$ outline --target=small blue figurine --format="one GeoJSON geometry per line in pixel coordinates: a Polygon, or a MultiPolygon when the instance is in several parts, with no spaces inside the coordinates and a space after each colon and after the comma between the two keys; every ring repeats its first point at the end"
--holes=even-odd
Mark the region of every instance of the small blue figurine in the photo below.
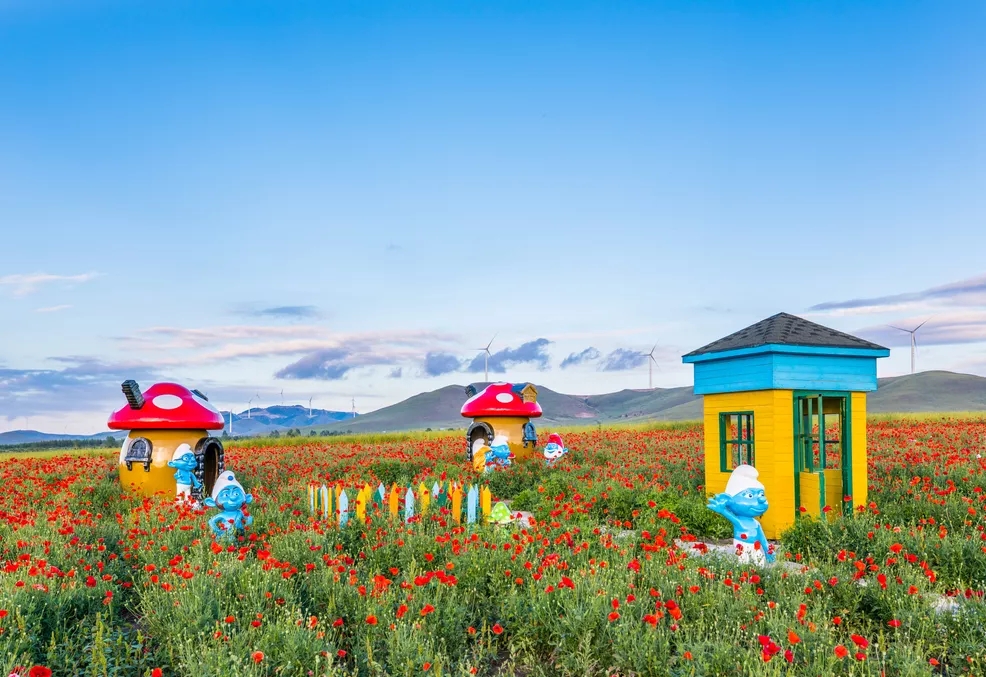
{"type": "Polygon", "coordinates": [[[218,508],[222,511],[209,520],[209,525],[215,535],[216,541],[233,535],[253,523],[253,516],[244,515],[242,510],[243,506],[252,502],[253,498],[251,494],[247,494],[232,472],[228,471],[223,471],[217,480],[210,498],[204,500],[205,505],[212,508],[218,508]]]}
{"type": "Polygon", "coordinates": [[[202,488],[202,483],[194,473],[197,466],[197,460],[189,444],[183,443],[176,448],[173,454],[172,460],[167,463],[168,466],[177,469],[174,475],[176,482],[176,499],[179,503],[183,500],[192,501],[192,490],[202,488]]]}
{"type": "Polygon", "coordinates": [[[492,467],[503,467],[511,465],[511,461],[513,454],[510,450],[506,436],[501,435],[495,437],[485,455],[485,468],[488,472],[492,467]]]}
{"type": "Polygon", "coordinates": [[[733,540],[741,561],[760,564],[774,561],[774,556],[769,549],[769,544],[757,518],[763,515],[769,507],[763,485],[758,479],[758,471],[752,466],[744,464],[736,467],[732,472],[725,488],[724,492],[709,498],[708,508],[725,517],[732,523],[734,529],[733,540]]]}

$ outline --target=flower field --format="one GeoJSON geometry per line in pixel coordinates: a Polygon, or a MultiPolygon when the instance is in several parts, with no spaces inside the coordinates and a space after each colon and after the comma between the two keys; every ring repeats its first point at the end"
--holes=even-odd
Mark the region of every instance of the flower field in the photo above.
{"type": "Polygon", "coordinates": [[[348,487],[474,479],[465,462],[462,436],[444,434],[230,446],[226,461],[253,496],[253,524],[235,545],[215,546],[206,525],[212,511],[193,512],[167,499],[145,500],[120,491],[113,454],[12,458],[0,463],[0,548],[0,667],[5,675],[201,676],[294,675],[931,675],[986,674],[986,458],[986,421],[938,418],[873,420],[869,429],[870,505],[853,516],[826,523],[803,520],[779,542],[779,565],[764,570],[695,552],[689,540],[729,538],[730,525],[703,506],[701,430],[696,426],[583,430],[565,434],[570,453],[552,469],[531,461],[491,475],[487,483],[494,496],[536,516],[531,525],[457,525],[446,509],[435,507],[405,523],[374,507],[342,529],[308,513],[307,484],[343,482],[348,487]]]}

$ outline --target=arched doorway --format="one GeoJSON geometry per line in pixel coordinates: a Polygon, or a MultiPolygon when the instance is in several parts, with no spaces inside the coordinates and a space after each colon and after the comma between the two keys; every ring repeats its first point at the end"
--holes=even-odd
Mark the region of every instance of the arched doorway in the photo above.
{"type": "Polygon", "coordinates": [[[197,463],[195,473],[202,485],[200,498],[211,496],[212,490],[219,475],[224,469],[224,450],[220,439],[213,437],[207,437],[202,439],[197,443],[195,451],[197,463]]]}
{"type": "Polygon", "coordinates": [[[488,423],[476,421],[467,429],[467,461],[472,462],[473,444],[478,439],[482,439],[487,446],[491,444],[494,436],[494,432],[492,428],[488,423]]]}

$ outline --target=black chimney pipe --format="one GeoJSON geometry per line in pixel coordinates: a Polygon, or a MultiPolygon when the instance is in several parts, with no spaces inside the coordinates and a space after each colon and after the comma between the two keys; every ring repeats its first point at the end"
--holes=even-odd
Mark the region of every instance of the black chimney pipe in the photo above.
{"type": "Polygon", "coordinates": [[[122,390],[126,397],[131,408],[136,410],[142,408],[145,402],[144,398],[136,381],[131,379],[128,379],[122,383],[122,390]]]}

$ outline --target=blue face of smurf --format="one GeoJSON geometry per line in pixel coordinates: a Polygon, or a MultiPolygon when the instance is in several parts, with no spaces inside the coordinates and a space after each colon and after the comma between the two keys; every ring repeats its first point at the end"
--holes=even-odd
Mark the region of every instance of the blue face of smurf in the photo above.
{"type": "Polygon", "coordinates": [[[755,488],[751,488],[742,491],[731,497],[727,504],[731,512],[738,516],[753,517],[760,517],[765,513],[769,506],[763,489],[755,488]]]}
{"type": "Polygon", "coordinates": [[[235,511],[240,509],[245,505],[251,503],[253,499],[252,495],[245,493],[241,487],[234,484],[223,488],[218,494],[215,500],[211,498],[206,499],[205,504],[209,507],[219,507],[226,511],[235,511]]]}
{"type": "Polygon", "coordinates": [[[177,458],[172,460],[167,463],[168,466],[174,468],[188,472],[196,470],[197,462],[195,455],[189,451],[177,458]]]}

